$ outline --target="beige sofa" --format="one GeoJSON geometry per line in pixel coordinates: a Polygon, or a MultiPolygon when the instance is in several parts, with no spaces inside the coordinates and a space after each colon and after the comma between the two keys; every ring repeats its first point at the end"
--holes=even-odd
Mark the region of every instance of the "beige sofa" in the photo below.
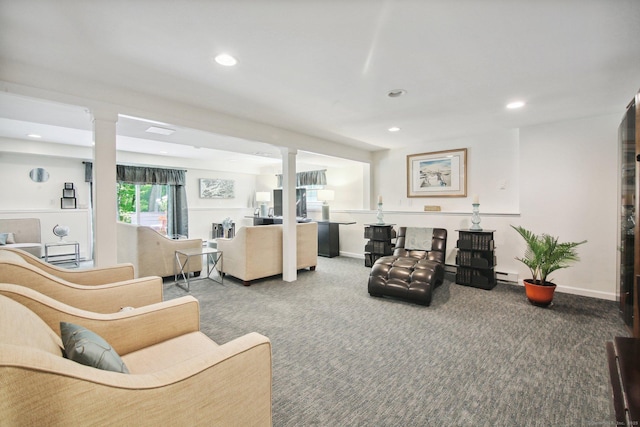
{"type": "MultiPolygon", "coordinates": [[[[249,226],[241,227],[232,239],[221,238],[216,239],[217,249],[223,252],[223,262],[222,272],[242,280],[246,286],[250,285],[250,281],[283,273],[283,259],[282,255],[283,241],[282,225],[265,225],[263,226],[249,226]]],[[[314,271],[317,264],[318,242],[317,222],[297,223],[297,269],[309,268],[314,271]]]]}
{"type": "Polygon", "coordinates": [[[36,218],[20,218],[16,219],[0,219],[0,233],[12,233],[15,243],[7,243],[0,248],[18,248],[26,251],[39,258],[42,257],[41,228],[40,220],[36,218]]]}
{"type": "Polygon", "coordinates": [[[33,256],[18,249],[6,249],[0,249],[0,283],[10,283],[25,286],[71,306],[101,313],[111,313],[119,311],[123,307],[138,307],[163,301],[163,283],[160,277],[148,277],[133,279],[133,267],[129,264],[103,268],[71,271],[44,263],[33,256]]]}
{"type": "Polygon", "coordinates": [[[29,289],[9,284],[0,284],[0,412],[3,425],[39,425],[58,426],[81,425],[125,425],[148,426],[166,425],[219,426],[236,425],[271,426],[272,361],[270,340],[260,334],[250,333],[219,346],[199,330],[199,308],[197,300],[188,296],[120,313],[98,314],[71,307],[29,289]],[[130,374],[102,370],[75,362],[64,357],[59,325],[61,321],[82,325],[105,339],[122,358],[130,374]]]}
{"type": "MultiPolygon", "coordinates": [[[[117,223],[117,263],[133,263],[137,277],[154,276],[166,277],[175,275],[176,271],[175,250],[193,248],[197,249],[202,248],[204,242],[200,239],[172,239],[165,236],[150,227],[133,225],[124,223],[117,223]]],[[[191,257],[184,272],[199,273],[202,269],[202,257],[191,257]]]]}

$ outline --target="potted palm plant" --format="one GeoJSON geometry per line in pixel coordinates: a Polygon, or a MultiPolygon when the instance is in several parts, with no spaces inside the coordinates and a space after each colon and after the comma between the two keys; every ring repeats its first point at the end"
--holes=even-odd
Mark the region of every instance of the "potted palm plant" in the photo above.
{"type": "Polygon", "coordinates": [[[579,242],[559,242],[559,238],[546,234],[536,234],[520,226],[511,226],[523,237],[527,246],[523,257],[514,258],[526,265],[530,270],[532,278],[523,280],[527,298],[533,305],[548,306],[552,301],[556,285],[548,279],[549,274],[559,269],[569,267],[570,263],[580,260],[575,247],[587,242],[586,240],[579,242]]]}

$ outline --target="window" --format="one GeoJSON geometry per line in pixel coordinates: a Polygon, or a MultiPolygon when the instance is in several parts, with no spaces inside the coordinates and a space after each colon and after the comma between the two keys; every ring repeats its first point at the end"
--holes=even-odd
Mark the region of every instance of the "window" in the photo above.
{"type": "Polygon", "coordinates": [[[317,204],[321,204],[322,202],[317,200],[317,190],[323,189],[326,186],[322,185],[306,185],[301,187],[306,189],[306,195],[307,203],[317,204]]]}
{"type": "Polygon", "coordinates": [[[167,185],[139,184],[117,183],[118,210],[118,221],[140,225],[149,226],[163,234],[167,234],[167,185]]]}

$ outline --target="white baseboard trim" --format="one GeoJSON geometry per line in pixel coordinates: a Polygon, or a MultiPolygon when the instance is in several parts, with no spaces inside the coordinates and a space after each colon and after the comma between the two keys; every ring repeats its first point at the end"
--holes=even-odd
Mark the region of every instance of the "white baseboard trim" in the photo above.
{"type": "MultiPolygon", "coordinates": [[[[588,289],[557,285],[556,292],[576,295],[589,297],[601,299],[605,300],[618,301],[617,293],[598,291],[590,290],[588,289]]],[[[510,281],[509,284],[517,286],[524,287],[524,284],[521,282],[515,283],[510,281]]]]}
{"type": "Polygon", "coordinates": [[[365,259],[364,254],[356,253],[352,253],[348,252],[340,251],[340,256],[344,256],[347,257],[360,259],[364,260],[365,259]]]}
{"type": "MultiPolygon", "coordinates": [[[[570,294],[595,298],[614,301],[618,300],[617,294],[614,292],[606,292],[566,286],[560,286],[558,285],[556,289],[557,292],[570,294]]],[[[519,276],[514,273],[500,273],[498,276],[498,281],[511,285],[523,287],[522,281],[518,280],[504,280],[514,278],[519,276]]],[[[340,256],[351,257],[349,258],[365,259],[363,254],[344,252],[340,251],[340,256]]],[[[445,264],[445,272],[455,274],[456,272],[456,265],[445,264]]]]}

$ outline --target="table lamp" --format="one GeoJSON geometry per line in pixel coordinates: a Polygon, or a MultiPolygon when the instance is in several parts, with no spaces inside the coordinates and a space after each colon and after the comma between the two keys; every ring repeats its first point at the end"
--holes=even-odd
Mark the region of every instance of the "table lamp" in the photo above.
{"type": "Polygon", "coordinates": [[[266,202],[270,202],[270,192],[256,192],[256,201],[260,203],[260,217],[267,217],[268,215],[268,207],[266,202]]]}
{"type": "Polygon", "coordinates": [[[322,210],[322,221],[330,221],[330,208],[328,202],[334,200],[334,190],[317,190],[317,198],[319,201],[323,201],[322,210]]]}

